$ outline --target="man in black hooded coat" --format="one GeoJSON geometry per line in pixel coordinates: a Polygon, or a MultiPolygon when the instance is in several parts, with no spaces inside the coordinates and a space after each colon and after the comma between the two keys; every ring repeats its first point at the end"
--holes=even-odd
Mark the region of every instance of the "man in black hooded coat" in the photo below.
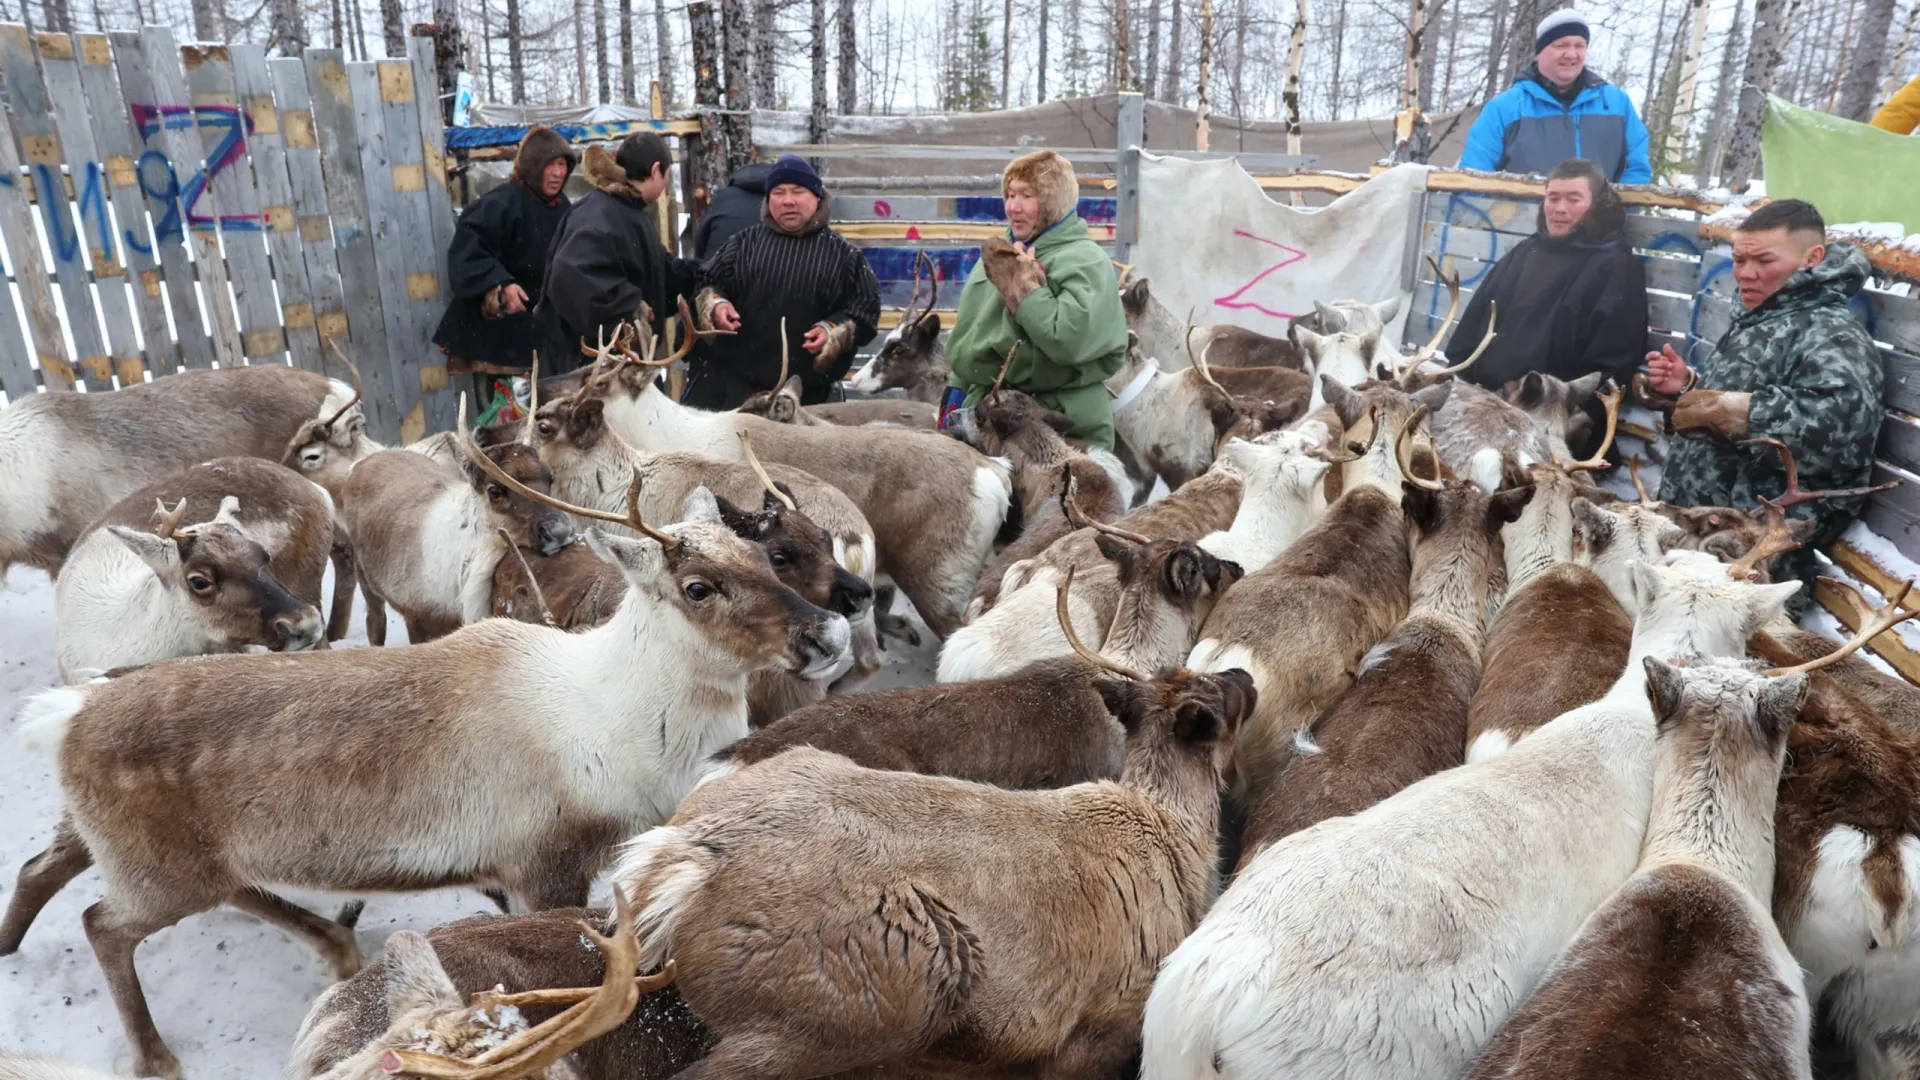
{"type": "MultiPolygon", "coordinates": [[[[1460,363],[1478,347],[1492,318],[1497,335],[1486,351],[1462,377],[1496,393],[1533,370],[1570,382],[1597,371],[1622,385],[1645,356],[1649,321],[1644,267],[1624,237],[1625,213],[1616,191],[1593,164],[1577,157],[1558,165],[1549,176],[1536,231],[1505,253],[1477,284],[1445,350],[1451,362],[1460,363]]],[[[1597,407],[1590,402],[1590,414],[1600,419],[1597,407]]]]}
{"type": "Polygon", "coordinates": [[[580,168],[593,189],[573,206],[552,245],[546,290],[535,313],[546,342],[542,368],[556,374],[575,370],[585,363],[580,343],[594,346],[603,330],[609,341],[622,321],[649,317],[654,333],[663,334],[665,321],[676,314],[679,299],[694,300],[700,286],[699,264],[671,255],[659,240],[653,205],[665,192],[671,158],[666,143],[658,134],[647,132],[626,137],[613,155],[597,145],[587,148],[580,168]]]}
{"type": "Polygon", "coordinates": [[[501,184],[474,201],[461,213],[447,257],[452,297],[432,340],[447,354],[449,372],[484,375],[526,370],[542,339],[532,313],[543,294],[550,246],[570,208],[562,189],[578,160],[567,140],[546,127],[532,127],[523,138],[515,157],[510,183],[501,184]]]}

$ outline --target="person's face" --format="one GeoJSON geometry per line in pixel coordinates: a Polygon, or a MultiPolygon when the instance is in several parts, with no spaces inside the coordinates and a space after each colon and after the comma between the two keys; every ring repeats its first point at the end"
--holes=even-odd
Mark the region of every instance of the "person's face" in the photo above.
{"type": "Polygon", "coordinates": [[[771,189],[768,194],[769,213],[778,227],[787,233],[798,233],[818,210],[819,200],[810,190],[797,184],[780,184],[771,189]]]}
{"type": "Polygon", "coordinates": [[[1031,185],[1025,181],[1016,180],[1009,182],[1005,203],[1005,210],[1010,227],[1017,240],[1029,241],[1038,230],[1040,214],[1039,200],[1031,185]]]}
{"type": "Polygon", "coordinates": [[[656,162],[653,167],[653,172],[640,185],[641,192],[644,200],[649,203],[657,201],[664,192],[669,182],[669,177],[666,165],[656,162]]]}
{"type": "Polygon", "coordinates": [[[569,162],[564,158],[555,158],[544,167],[541,177],[541,189],[544,196],[550,199],[556,197],[562,189],[570,173],[569,162]]]}
{"type": "Polygon", "coordinates": [[[1588,46],[1588,39],[1575,35],[1568,35],[1551,42],[1537,56],[1537,65],[1541,73],[1556,86],[1563,88],[1572,84],[1580,75],[1584,69],[1588,46]]]}
{"type": "Polygon", "coordinates": [[[1796,270],[1817,265],[1825,258],[1825,244],[1809,233],[1793,233],[1784,228],[1753,232],[1735,232],[1733,245],[1734,275],[1744,307],[1749,310],[1757,308],[1778,291],[1796,270]]]}
{"type": "Polygon", "coordinates": [[[1547,231],[1552,238],[1563,238],[1575,231],[1591,209],[1593,200],[1588,180],[1576,178],[1550,179],[1546,186],[1545,215],[1547,231]]]}

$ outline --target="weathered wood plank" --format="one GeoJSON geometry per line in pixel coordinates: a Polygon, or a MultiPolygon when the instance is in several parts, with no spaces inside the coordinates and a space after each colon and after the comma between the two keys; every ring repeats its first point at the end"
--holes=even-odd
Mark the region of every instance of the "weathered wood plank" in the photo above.
{"type": "MultiPolygon", "coordinates": [[[[79,34],[76,79],[80,95],[83,122],[88,124],[114,220],[113,244],[116,248],[139,329],[146,371],[152,378],[171,373],[177,366],[179,352],[167,322],[161,266],[154,250],[144,197],[138,181],[138,149],[128,122],[126,101],[116,81],[108,37],[103,34],[79,34]]],[[[49,68],[49,80],[57,77],[49,68]]]]}
{"type": "Polygon", "coordinates": [[[375,438],[392,443],[399,438],[401,413],[395,409],[393,365],[387,344],[386,320],[382,303],[359,144],[361,139],[342,49],[308,49],[304,58],[315,139],[321,161],[335,254],[350,323],[351,341],[339,343],[355,358],[366,382],[369,426],[375,438]]]}
{"type": "Polygon", "coordinates": [[[1906,470],[1920,473],[1920,423],[1897,414],[1888,414],[1883,423],[1875,453],[1877,457],[1906,470]]]}
{"type": "MultiPolygon", "coordinates": [[[[427,193],[426,163],[418,99],[434,94],[432,81],[415,83],[416,68],[410,60],[377,61],[377,82],[390,171],[393,220],[397,242],[380,251],[380,258],[397,260],[405,290],[397,296],[387,294],[402,308],[407,328],[403,346],[396,349],[396,362],[411,373],[421,394],[423,431],[448,430],[454,426],[454,402],[441,352],[430,341],[449,297],[445,250],[435,229],[427,193]]],[[[430,63],[427,78],[433,79],[430,63]]]]}
{"type": "MultiPolygon", "coordinates": [[[[155,99],[144,49],[137,32],[108,33],[118,84],[102,75],[85,82],[102,147],[121,145],[134,161],[134,174],[130,179],[146,212],[116,208],[128,246],[144,238],[148,254],[159,263],[160,277],[156,282],[150,263],[141,271],[142,294],[149,298],[157,296],[165,302],[158,335],[143,321],[148,343],[148,369],[156,376],[172,372],[175,362],[197,369],[212,367],[216,349],[202,312],[198,279],[190,254],[179,197],[179,184],[160,139],[159,115],[151,110],[155,99]],[[170,312],[174,346],[166,348],[166,320],[170,312]]],[[[115,176],[116,184],[129,179],[115,176]]]]}
{"type": "Polygon", "coordinates": [[[324,372],[325,362],[315,327],[312,298],[286,162],[285,142],[264,47],[256,45],[233,45],[229,49],[238,104],[249,124],[248,150],[261,221],[277,292],[281,326],[295,365],[311,371],[324,372]]]}
{"type": "Polygon", "coordinates": [[[284,165],[290,185],[290,204],[294,213],[297,256],[303,260],[310,305],[306,320],[297,318],[297,312],[285,316],[292,337],[295,322],[310,322],[317,342],[326,353],[321,335],[331,337],[343,350],[351,344],[344,294],[334,247],[335,236],[328,210],[327,197],[310,98],[305,64],[297,56],[267,60],[279,122],[284,165]]]}
{"type": "MultiPolygon", "coordinates": [[[[1520,241],[1516,237],[1483,229],[1430,221],[1422,226],[1421,249],[1423,255],[1471,262],[1489,268],[1520,241]]],[[[1462,270],[1463,285],[1476,285],[1485,272],[1470,273],[1462,270]]],[[[1423,257],[1420,261],[1420,273],[1426,275],[1431,273],[1423,257]]]]}
{"type": "MultiPolygon", "coordinates": [[[[1824,577],[1815,582],[1814,598],[1852,633],[1869,623],[1879,612],[1863,610],[1858,594],[1837,587],[1824,577]]],[[[1889,630],[1871,639],[1867,648],[1883,659],[1910,682],[1920,682],[1920,655],[1905,643],[1896,630],[1889,630]]]]}
{"type": "Polygon", "coordinates": [[[348,151],[357,154],[363,183],[368,233],[375,269],[369,284],[377,289],[384,330],[385,363],[390,374],[389,393],[401,443],[412,442],[426,432],[417,372],[407,353],[411,340],[405,273],[393,247],[399,242],[393,177],[380,99],[378,62],[366,61],[345,64],[348,98],[354,119],[355,143],[348,151]]]}
{"type": "Polygon", "coordinates": [[[1883,348],[1881,354],[1884,364],[1884,401],[1889,407],[1914,415],[1920,415],[1920,357],[1900,351],[1883,348]]]}
{"type": "Polygon", "coordinates": [[[1901,486],[1869,497],[1859,517],[1871,528],[1892,542],[1901,552],[1920,552],[1920,475],[1881,461],[1875,461],[1872,483],[1878,484],[1893,480],[1901,480],[1901,486]]]}
{"type": "MultiPolygon", "coordinates": [[[[87,389],[99,391],[112,388],[112,365],[93,307],[81,240],[61,175],[65,155],[53,119],[52,106],[38,68],[32,42],[23,25],[0,26],[0,68],[13,114],[14,131],[23,155],[45,233],[46,249],[60,307],[74,348],[76,369],[87,389]]],[[[54,51],[71,47],[66,35],[55,35],[54,51]]]]}
{"type": "Polygon", "coordinates": [[[1642,256],[1642,263],[1645,271],[1647,288],[1690,296],[1696,291],[1699,273],[1699,262],[1695,260],[1642,256]]]}
{"type": "MultiPolygon", "coordinates": [[[[34,213],[29,201],[30,185],[22,182],[22,164],[9,110],[0,109],[0,236],[4,238],[32,337],[31,345],[37,358],[41,381],[47,390],[72,390],[76,386],[71,354],[61,329],[52,282],[46,272],[33,219],[34,213]]],[[[0,33],[25,35],[24,27],[13,24],[0,24],[0,33]]]]}
{"type": "Polygon", "coordinates": [[[457,220],[447,182],[446,133],[436,93],[436,74],[433,41],[427,37],[409,37],[408,49],[416,90],[416,109],[421,139],[429,217],[435,239],[435,250],[441,253],[440,264],[443,277],[443,295],[451,296],[445,280],[445,253],[451,244],[457,220]]]}
{"type": "Polygon", "coordinates": [[[1535,232],[1539,205],[1538,200],[1526,200],[1458,192],[1433,191],[1427,201],[1423,220],[1503,234],[1515,241],[1535,232]]]}
{"type": "Polygon", "coordinates": [[[87,252],[112,372],[122,386],[144,382],[144,371],[123,258],[109,204],[109,185],[90,123],[74,41],[64,34],[41,34],[38,41],[41,67],[52,108],[52,119],[76,194],[77,212],[73,242],[87,252]]]}
{"type": "Polygon", "coordinates": [[[1648,313],[1651,327],[1679,334],[1688,333],[1693,323],[1694,305],[1690,299],[1657,293],[1648,293],[1648,313]]]}
{"type": "Polygon", "coordinates": [[[1700,251],[1697,225],[1689,219],[1630,213],[1626,218],[1624,234],[1633,248],[1697,256],[1700,251]]]}
{"type": "Polygon", "coordinates": [[[216,361],[224,366],[243,364],[244,352],[239,318],[217,228],[200,205],[207,184],[204,152],[172,29],[162,26],[146,26],[139,34],[153,101],[135,110],[138,120],[144,110],[156,132],[158,146],[169,160],[177,186],[183,225],[188,233],[216,361]]]}
{"type": "Polygon", "coordinates": [[[1920,298],[1897,295],[1869,288],[1863,293],[1872,312],[1871,329],[1875,338],[1909,353],[1920,353],[1920,298]]]}
{"type": "Polygon", "coordinates": [[[269,261],[259,200],[249,163],[250,116],[237,96],[229,51],[225,45],[182,45],[180,54],[206,159],[205,216],[217,220],[242,334],[242,352],[246,358],[284,364],[286,349],[269,261]]]}

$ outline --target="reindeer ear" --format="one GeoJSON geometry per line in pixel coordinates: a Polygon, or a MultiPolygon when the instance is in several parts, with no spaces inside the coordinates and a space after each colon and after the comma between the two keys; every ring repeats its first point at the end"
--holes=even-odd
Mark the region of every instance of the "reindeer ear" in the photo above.
{"type": "Polygon", "coordinates": [[[635,584],[650,585],[655,577],[664,569],[664,553],[658,542],[614,535],[590,526],[583,535],[588,547],[596,556],[620,569],[625,577],[635,584]]]}
{"type": "Polygon", "coordinates": [[[1685,681],[1682,670],[1667,664],[1656,657],[1649,656],[1642,659],[1647,681],[1647,690],[1658,730],[1664,731],[1681,718],[1685,681]]]}
{"type": "Polygon", "coordinates": [[[682,505],[681,521],[707,521],[724,522],[714,495],[705,485],[694,488],[682,505]]]}
{"type": "Polygon", "coordinates": [[[749,511],[737,506],[725,498],[715,495],[713,499],[721,520],[732,531],[743,538],[752,539],[760,516],[757,512],[749,511]]]}
{"type": "Polygon", "coordinates": [[[917,347],[923,348],[937,340],[942,328],[939,312],[930,310],[916,321],[911,328],[911,333],[917,347]]]}
{"type": "Polygon", "coordinates": [[[1319,356],[1325,347],[1325,336],[1316,332],[1303,324],[1297,324],[1291,328],[1290,333],[1295,343],[1306,355],[1306,359],[1316,364],[1319,356]]]}
{"type": "Polygon", "coordinates": [[[1406,519],[1426,533],[1431,533],[1438,524],[1439,506],[1438,493],[1403,480],[1401,505],[1406,519]]]}
{"type": "Polygon", "coordinates": [[[1316,300],[1313,304],[1313,317],[1316,321],[1320,333],[1327,334],[1340,332],[1346,328],[1347,320],[1345,314],[1338,309],[1324,302],[1316,300]]]}
{"type": "Polygon", "coordinates": [[[1438,414],[1449,399],[1455,382],[1451,376],[1411,394],[1411,396],[1416,405],[1426,405],[1430,414],[1438,414]]]}
{"type": "Polygon", "coordinates": [[[1062,413],[1051,410],[1045,410],[1040,415],[1042,422],[1055,431],[1063,436],[1069,435],[1074,430],[1074,420],[1062,413]]]}
{"type": "Polygon", "coordinates": [[[1137,729],[1140,716],[1140,688],[1129,679],[1100,675],[1094,678],[1093,687],[1108,711],[1130,736],[1137,729]]]}
{"type": "Polygon", "coordinates": [[[1199,598],[1207,587],[1206,573],[1200,552],[1191,546],[1183,544],[1170,553],[1165,566],[1163,579],[1170,596],[1190,602],[1199,598]]]}
{"type": "Polygon", "coordinates": [[[1123,579],[1132,564],[1136,546],[1133,542],[1096,531],[1094,538],[1095,545],[1104,558],[1119,565],[1123,579]]]}
{"type": "Polygon", "coordinates": [[[1490,528],[1497,531],[1500,527],[1518,520],[1525,507],[1532,501],[1536,491],[1534,484],[1529,483],[1500,490],[1490,497],[1488,504],[1488,521],[1490,528]]]}
{"type": "Polygon", "coordinates": [[[1218,742],[1229,734],[1230,729],[1220,713],[1209,704],[1188,699],[1176,707],[1170,733],[1176,742],[1189,747],[1206,747],[1218,742]]]}
{"type": "Polygon", "coordinates": [[[1629,564],[1629,572],[1632,583],[1632,591],[1636,609],[1642,612],[1647,611],[1667,587],[1661,574],[1653,567],[1641,561],[1635,560],[1629,564]]]}
{"type": "MultiPolygon", "coordinates": [[[[772,491],[763,493],[762,511],[777,514],[785,508],[785,503],[772,491]]],[[[785,495],[797,507],[799,500],[795,495],[790,485],[783,481],[775,480],[774,485],[776,490],[781,494],[785,495]]]]}
{"type": "Polygon", "coordinates": [[[1334,408],[1344,428],[1353,428],[1367,412],[1367,404],[1362,396],[1329,374],[1321,374],[1320,378],[1323,398],[1334,408]]]}
{"type": "Polygon", "coordinates": [[[1148,278],[1144,277],[1136,277],[1120,290],[1125,314],[1136,316],[1144,312],[1150,295],[1148,278]]]}
{"type": "Polygon", "coordinates": [[[1571,411],[1580,407],[1597,391],[1605,377],[1604,373],[1596,372],[1572,381],[1566,384],[1568,393],[1565,406],[1571,411]]]}
{"type": "Polygon", "coordinates": [[[798,397],[784,393],[773,393],[766,404],[766,418],[776,423],[791,424],[796,422],[799,410],[799,402],[798,397]]]}
{"type": "Polygon", "coordinates": [[[1805,706],[1810,688],[1810,677],[1804,673],[1796,673],[1791,675],[1767,679],[1761,685],[1756,706],[1755,720],[1771,746],[1785,739],[1805,706]]]}
{"type": "Polygon", "coordinates": [[[115,525],[108,527],[108,531],[135,553],[163,580],[167,580],[181,566],[181,557],[177,542],[170,538],[163,538],[152,533],[115,525]]]}
{"type": "Polygon", "coordinates": [[[1216,393],[1209,393],[1208,398],[1208,412],[1215,440],[1233,428],[1240,418],[1240,410],[1232,398],[1216,393]]]}
{"type": "Polygon", "coordinates": [[[603,399],[595,397],[577,401],[569,412],[566,428],[569,440],[584,448],[593,446],[605,428],[603,399]]]}
{"type": "Polygon", "coordinates": [[[1769,622],[1784,615],[1786,604],[1802,589],[1802,583],[1796,579],[1782,583],[1753,586],[1747,624],[1748,636],[1769,622]]]}
{"type": "Polygon", "coordinates": [[[1372,305],[1373,311],[1383,326],[1391,322],[1399,312],[1401,304],[1401,298],[1397,295],[1386,300],[1378,302],[1372,305]]]}
{"type": "Polygon", "coordinates": [[[1381,338],[1381,331],[1377,329],[1371,329],[1361,336],[1359,345],[1362,355],[1370,361],[1380,345],[1381,338]]]}
{"type": "Polygon", "coordinates": [[[386,968],[386,992],[389,1017],[396,1020],[422,1009],[459,1008],[463,1003],[427,937],[412,931],[399,931],[387,940],[382,960],[386,968]]]}
{"type": "Polygon", "coordinates": [[[1598,508],[1588,499],[1582,496],[1572,499],[1571,508],[1576,534],[1584,538],[1593,549],[1604,549],[1611,543],[1614,533],[1613,515],[1598,508]]]}

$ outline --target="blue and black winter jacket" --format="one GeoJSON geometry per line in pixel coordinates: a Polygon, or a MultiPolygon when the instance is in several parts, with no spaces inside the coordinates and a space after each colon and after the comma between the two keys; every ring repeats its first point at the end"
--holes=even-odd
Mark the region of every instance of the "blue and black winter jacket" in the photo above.
{"type": "Polygon", "coordinates": [[[1616,183],[1646,183],[1652,181],[1648,132],[1625,93],[1588,69],[1581,73],[1571,105],[1562,101],[1533,65],[1529,65],[1511,87],[1488,102],[1470,130],[1460,163],[1463,168],[1524,174],[1544,174],[1568,158],[1581,157],[1593,162],[1616,183]]]}

